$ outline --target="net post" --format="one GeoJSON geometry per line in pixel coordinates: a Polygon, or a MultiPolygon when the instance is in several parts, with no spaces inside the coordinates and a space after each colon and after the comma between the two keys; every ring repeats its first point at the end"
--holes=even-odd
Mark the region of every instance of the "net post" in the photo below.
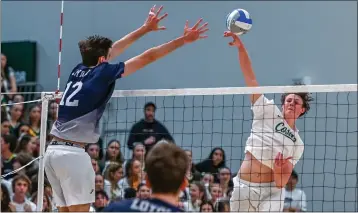
{"type": "Polygon", "coordinates": [[[43,205],[44,187],[44,156],[46,144],[47,127],[48,111],[48,106],[49,100],[53,98],[53,94],[42,92],[41,95],[42,104],[41,109],[41,117],[40,138],[40,146],[39,157],[40,155],[39,161],[38,182],[37,206],[37,212],[42,212],[43,205]]]}

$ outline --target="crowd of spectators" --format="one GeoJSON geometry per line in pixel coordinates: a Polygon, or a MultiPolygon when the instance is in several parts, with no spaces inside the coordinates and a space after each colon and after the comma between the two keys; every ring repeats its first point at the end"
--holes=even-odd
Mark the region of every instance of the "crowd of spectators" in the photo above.
{"type": "MultiPolygon", "coordinates": [[[[146,154],[151,147],[162,140],[176,143],[165,126],[155,118],[156,107],[155,103],[147,103],[144,107],[144,118],[133,125],[125,145],[121,141],[114,139],[107,141],[100,140],[96,143],[90,144],[85,148],[91,159],[92,165],[96,174],[95,181],[95,201],[91,207],[91,211],[98,212],[111,202],[136,197],[145,199],[151,197],[151,190],[146,184],[146,177],[144,162],[146,154]],[[133,151],[130,159],[125,159],[121,151],[123,146],[133,151]]],[[[2,94],[2,104],[10,104],[1,107],[1,174],[5,175],[1,182],[1,212],[27,211],[26,212],[36,211],[38,180],[38,160],[12,175],[11,172],[20,168],[39,156],[41,116],[41,104],[23,104],[24,98],[21,94],[6,95],[2,94]]],[[[179,206],[189,212],[222,212],[230,210],[229,202],[233,186],[232,178],[234,173],[226,164],[227,159],[224,150],[220,147],[214,147],[207,158],[197,163],[192,162],[194,153],[190,150],[185,150],[191,162],[187,174],[187,178],[190,184],[180,195],[179,206]]],[[[284,211],[306,211],[305,195],[303,191],[296,188],[299,176],[294,172],[287,186],[284,211]]],[[[3,91],[16,92],[16,81],[14,81],[12,72],[6,64],[6,57],[2,54],[1,68],[3,91]]],[[[51,186],[45,176],[43,204],[43,211],[48,212],[57,211],[56,205],[53,201],[51,186]]],[[[48,133],[57,115],[57,102],[50,102],[47,121],[48,133]]],[[[49,135],[47,141],[52,140],[49,135]]]]}

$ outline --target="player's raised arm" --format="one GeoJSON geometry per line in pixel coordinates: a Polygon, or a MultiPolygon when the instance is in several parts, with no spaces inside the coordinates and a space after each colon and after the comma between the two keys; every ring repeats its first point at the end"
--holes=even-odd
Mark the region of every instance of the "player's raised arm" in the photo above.
{"type": "Polygon", "coordinates": [[[203,19],[200,19],[193,27],[189,28],[187,20],[184,30],[184,34],[178,38],[166,43],[156,47],[154,47],[137,56],[130,59],[125,62],[125,70],[121,77],[127,76],[142,68],[151,63],[167,55],[177,49],[181,47],[185,44],[191,43],[196,41],[208,37],[204,33],[208,31],[208,23],[202,24],[204,25],[199,26],[203,19]]]}
{"type": "Polygon", "coordinates": [[[147,33],[150,32],[155,31],[164,30],[167,29],[163,26],[159,26],[159,22],[169,15],[166,12],[164,15],[160,15],[161,10],[162,12],[163,6],[161,6],[156,12],[156,6],[154,5],[150,10],[147,18],[145,22],[141,27],[130,33],[114,43],[111,50],[110,51],[108,60],[110,61],[118,56],[132,44],[147,33]]]}
{"type": "MultiPolygon", "coordinates": [[[[249,87],[257,87],[258,83],[253,69],[251,63],[251,61],[248,54],[246,49],[240,38],[235,34],[229,31],[225,31],[227,32],[224,32],[224,37],[232,37],[234,40],[228,44],[231,46],[235,46],[238,48],[239,56],[239,61],[241,69],[243,73],[246,84],[249,87]]],[[[256,101],[261,95],[262,94],[252,94],[250,99],[253,105],[256,101]]]]}

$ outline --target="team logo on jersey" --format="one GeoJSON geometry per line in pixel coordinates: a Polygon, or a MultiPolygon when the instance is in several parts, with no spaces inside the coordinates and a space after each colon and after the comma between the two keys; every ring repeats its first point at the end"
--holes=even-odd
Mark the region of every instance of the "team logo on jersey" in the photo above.
{"type": "Polygon", "coordinates": [[[281,122],[277,124],[275,128],[275,132],[278,133],[279,133],[290,139],[294,142],[296,142],[296,140],[297,140],[295,136],[291,131],[290,129],[285,126],[284,122],[281,122]]]}

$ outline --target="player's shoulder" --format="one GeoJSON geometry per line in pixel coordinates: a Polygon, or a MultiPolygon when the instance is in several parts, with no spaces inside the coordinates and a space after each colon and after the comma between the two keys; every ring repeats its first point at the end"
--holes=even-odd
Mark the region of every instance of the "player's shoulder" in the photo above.
{"type": "Polygon", "coordinates": [[[184,211],[170,204],[157,199],[140,199],[136,198],[134,199],[123,200],[121,201],[112,203],[107,207],[104,210],[104,212],[182,212],[184,211]]]}

